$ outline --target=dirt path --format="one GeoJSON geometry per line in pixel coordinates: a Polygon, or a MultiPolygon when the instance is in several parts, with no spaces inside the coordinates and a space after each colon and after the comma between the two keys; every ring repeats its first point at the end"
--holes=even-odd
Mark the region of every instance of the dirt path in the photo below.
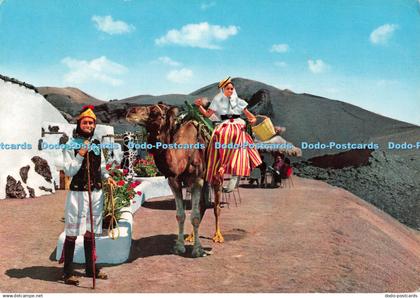
{"type": "MultiPolygon", "coordinates": [[[[132,249],[129,260],[123,264],[106,266],[103,270],[109,274],[110,280],[97,282],[96,292],[411,292],[420,288],[420,233],[410,230],[389,216],[346,191],[318,181],[294,177],[294,189],[255,189],[241,188],[242,204],[236,208],[232,202],[231,207],[222,209],[222,227],[226,242],[222,244],[213,244],[210,239],[214,231],[214,218],[212,210],[207,211],[201,230],[203,246],[213,252],[211,256],[198,259],[174,255],[170,252],[177,233],[173,199],[169,198],[159,198],[149,201],[135,214],[132,249]]],[[[0,244],[0,292],[91,292],[91,279],[81,277],[80,287],[68,286],[59,281],[63,267],[54,261],[56,241],[64,226],[62,219],[66,192],[60,191],[55,194],[34,199],[0,201],[0,244]]],[[[191,231],[191,225],[187,222],[187,232],[191,231]]],[[[82,274],[82,266],[76,270],[82,274]]]]}

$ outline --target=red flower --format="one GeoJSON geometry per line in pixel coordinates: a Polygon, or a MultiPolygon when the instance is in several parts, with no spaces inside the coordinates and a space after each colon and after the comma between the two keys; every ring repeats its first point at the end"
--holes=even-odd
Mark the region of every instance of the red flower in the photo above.
{"type": "Polygon", "coordinates": [[[106,166],[106,170],[109,171],[111,168],[111,164],[107,164],[106,166]]]}
{"type": "Polygon", "coordinates": [[[137,191],[137,195],[141,196],[142,194],[142,192],[141,191],[137,191]]]}
{"type": "Polygon", "coordinates": [[[124,169],[123,172],[124,175],[127,175],[128,173],[128,169],[124,169]]]}
{"type": "Polygon", "coordinates": [[[119,180],[121,181],[118,181],[117,185],[120,186],[124,186],[125,182],[123,180],[119,180]]]}

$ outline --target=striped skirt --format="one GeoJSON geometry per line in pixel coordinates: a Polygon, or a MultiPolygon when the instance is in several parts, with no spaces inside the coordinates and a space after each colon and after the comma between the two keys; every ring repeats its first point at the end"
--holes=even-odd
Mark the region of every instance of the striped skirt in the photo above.
{"type": "Polygon", "coordinates": [[[256,148],[249,148],[249,144],[254,144],[250,135],[246,133],[246,129],[245,122],[241,119],[236,119],[232,122],[227,120],[217,126],[213,132],[209,145],[207,153],[207,168],[205,178],[209,183],[214,183],[222,178],[218,174],[221,167],[225,169],[224,173],[238,176],[249,176],[252,169],[261,164],[262,160],[256,148]]]}

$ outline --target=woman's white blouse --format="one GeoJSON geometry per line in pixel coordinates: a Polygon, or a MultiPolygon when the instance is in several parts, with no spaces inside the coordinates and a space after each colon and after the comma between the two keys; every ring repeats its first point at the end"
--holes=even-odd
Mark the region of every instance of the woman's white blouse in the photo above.
{"type": "Polygon", "coordinates": [[[220,118],[221,115],[231,114],[235,114],[240,115],[245,108],[247,107],[248,103],[244,100],[236,96],[233,96],[229,98],[227,97],[223,94],[219,94],[214,97],[209,107],[209,109],[213,110],[218,117],[220,118]]]}

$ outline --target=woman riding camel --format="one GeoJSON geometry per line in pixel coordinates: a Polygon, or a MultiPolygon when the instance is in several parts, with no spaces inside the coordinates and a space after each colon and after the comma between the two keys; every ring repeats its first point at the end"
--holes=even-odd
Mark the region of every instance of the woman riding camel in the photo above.
{"type": "Polygon", "coordinates": [[[195,103],[198,107],[201,114],[207,117],[216,116],[223,121],[215,127],[209,144],[208,153],[207,169],[205,179],[211,184],[223,182],[223,175],[228,174],[232,175],[227,188],[223,190],[230,193],[236,186],[240,176],[249,176],[252,169],[262,163],[260,156],[256,148],[250,135],[246,133],[246,122],[240,116],[242,112],[251,124],[256,123],[256,117],[246,108],[248,104],[245,100],[239,98],[230,77],[219,82],[220,93],[215,96],[207,110],[203,106],[203,99],[196,99],[195,103]]]}

